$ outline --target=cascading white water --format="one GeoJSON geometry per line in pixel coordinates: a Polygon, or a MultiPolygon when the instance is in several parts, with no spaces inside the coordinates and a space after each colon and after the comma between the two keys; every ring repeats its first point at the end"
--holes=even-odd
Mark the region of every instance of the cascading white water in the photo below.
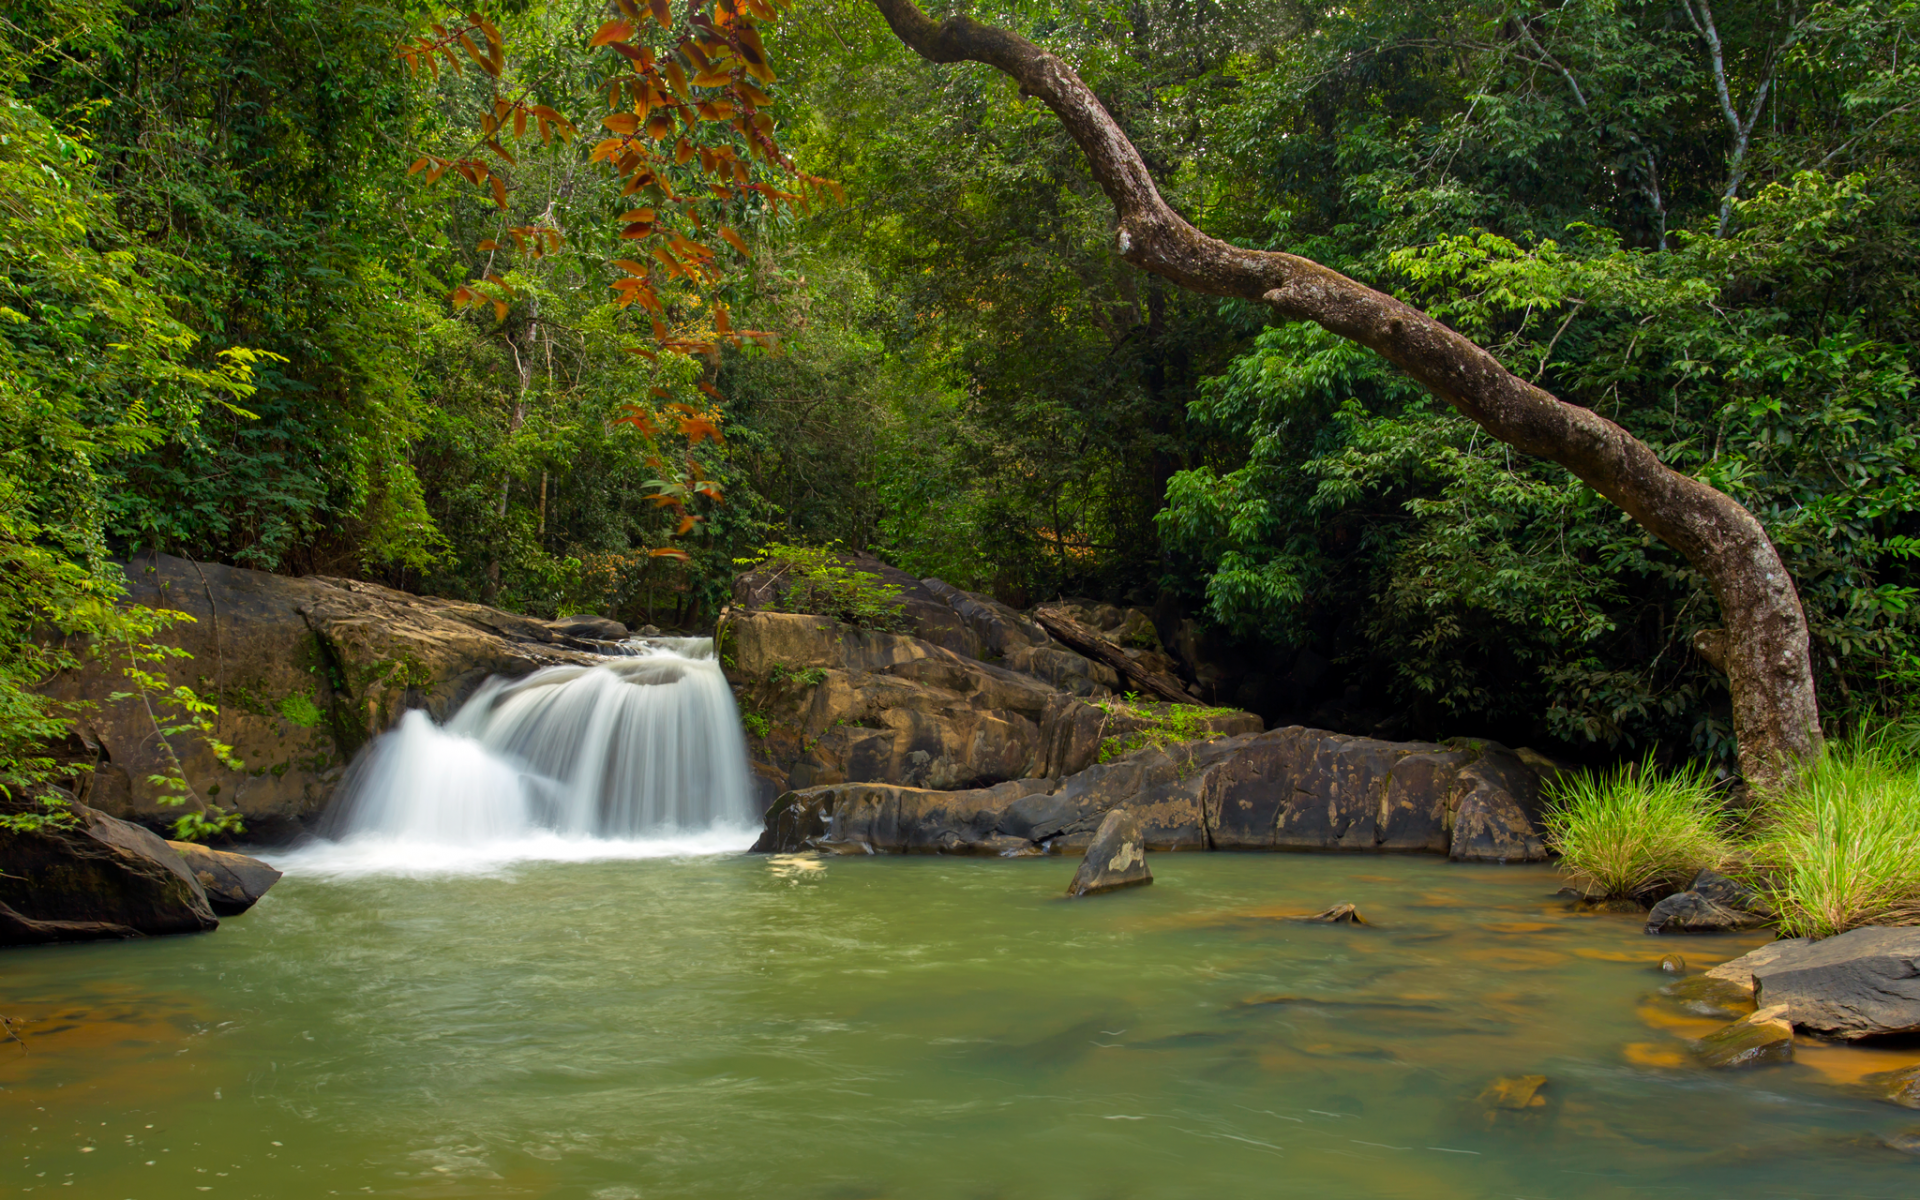
{"type": "Polygon", "coordinates": [[[350,771],[331,822],[334,840],[293,856],[323,872],[394,869],[426,871],[484,867],[523,858],[639,857],[745,848],[756,824],[744,738],[728,684],[706,638],[658,638],[624,644],[630,654],[590,666],[558,666],[515,680],[491,679],[442,727],[421,711],[408,712],[396,728],[378,739],[350,771]]]}

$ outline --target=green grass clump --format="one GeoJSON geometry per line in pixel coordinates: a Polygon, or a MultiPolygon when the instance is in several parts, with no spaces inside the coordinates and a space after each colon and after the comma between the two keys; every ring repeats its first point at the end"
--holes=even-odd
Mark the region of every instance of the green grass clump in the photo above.
{"type": "Polygon", "coordinates": [[[1730,817],[1707,766],[1694,766],[1667,773],[1655,772],[1650,756],[1639,764],[1626,764],[1606,773],[1567,775],[1549,785],[1544,820],[1549,846],[1560,855],[1563,868],[1609,898],[1637,898],[1685,887],[1702,868],[1723,868],[1735,859],[1730,817]]]}
{"type": "Polygon", "coordinates": [[[1216,718],[1238,715],[1240,709],[1145,701],[1138,694],[1128,693],[1125,698],[1105,697],[1091,702],[1124,725],[1145,724],[1103,737],[1097,760],[1102,763],[1110,762],[1141,749],[1197,740],[1214,740],[1228,735],[1210,728],[1210,722],[1216,718]]]}
{"type": "Polygon", "coordinates": [[[1783,935],[1825,937],[1863,925],[1920,924],[1920,761],[1911,730],[1896,727],[1861,732],[1830,746],[1821,758],[1805,768],[1796,788],[1772,802],[1751,850],[1763,887],[1777,914],[1783,935]]]}

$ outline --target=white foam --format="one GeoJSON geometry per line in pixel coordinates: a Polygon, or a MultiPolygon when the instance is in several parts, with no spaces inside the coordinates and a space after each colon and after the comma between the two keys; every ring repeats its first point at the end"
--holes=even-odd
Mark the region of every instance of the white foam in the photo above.
{"type": "Polygon", "coordinates": [[[466,844],[431,843],[372,834],[355,835],[336,840],[316,840],[290,849],[258,851],[256,855],[292,877],[345,879],[375,875],[418,877],[505,874],[513,867],[546,862],[573,863],[600,861],[706,857],[744,852],[760,833],[758,826],[717,826],[706,830],[631,839],[567,836],[544,830],[517,838],[466,844]]]}

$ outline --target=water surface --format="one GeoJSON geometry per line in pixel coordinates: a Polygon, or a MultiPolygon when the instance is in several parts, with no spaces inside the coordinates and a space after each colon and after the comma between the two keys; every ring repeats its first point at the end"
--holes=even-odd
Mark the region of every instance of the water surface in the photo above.
{"type": "Polygon", "coordinates": [[[1551,869],[1458,865],[1430,859],[1280,855],[1155,855],[1153,886],[1073,903],[1060,900],[1072,861],[711,856],[507,863],[475,858],[460,875],[355,874],[351,856],[307,855],[256,909],[205,936],[0,953],[0,1006],[26,1043],[0,1043],[0,1193],[138,1200],[232,1197],[908,1198],[1089,1200],[1268,1197],[1911,1197],[1920,1193],[1920,1161],[1886,1150],[1877,1138],[1920,1125],[1920,1115],[1863,1098],[1845,1080],[1920,1056],[1804,1047],[1796,1065],[1725,1076],[1687,1066],[1684,1037],[1712,1026],[1645,999],[1665,982],[1652,965],[1668,949],[1707,964],[1763,941],[1647,939],[1630,919],[1566,912],[1551,869]],[[1481,1098],[1496,1079],[1544,1074],[1538,1107],[1492,1109],[1481,1098]],[[1305,926],[1282,919],[1347,900],[1359,904],[1373,928],[1305,926]]]}

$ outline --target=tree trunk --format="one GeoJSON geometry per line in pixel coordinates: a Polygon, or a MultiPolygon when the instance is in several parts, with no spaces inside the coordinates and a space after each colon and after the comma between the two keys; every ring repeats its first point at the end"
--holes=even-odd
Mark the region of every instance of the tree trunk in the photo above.
{"type": "Polygon", "coordinates": [[[1094,175],[1115,206],[1117,251],[1131,263],[1198,292],[1264,302],[1285,319],[1310,321],[1378,353],[1502,442],[1568,469],[1688,559],[1714,590],[1729,635],[1726,658],[1742,774],[1763,795],[1791,779],[1795,761],[1818,753],[1821,743],[1806,620],[1791,578],[1757,518],[1728,496],[1664,465],[1648,446],[1596,412],[1564,402],[1507,371],[1491,354],[1419,310],[1298,255],[1242,249],[1202,234],[1167,205],[1135,148],[1087,85],[1063,61],[1017,35],[960,16],[934,23],[910,0],[873,0],[897,37],[932,63],[975,61],[1002,71],[1051,108],[1086,155],[1094,175]]]}

